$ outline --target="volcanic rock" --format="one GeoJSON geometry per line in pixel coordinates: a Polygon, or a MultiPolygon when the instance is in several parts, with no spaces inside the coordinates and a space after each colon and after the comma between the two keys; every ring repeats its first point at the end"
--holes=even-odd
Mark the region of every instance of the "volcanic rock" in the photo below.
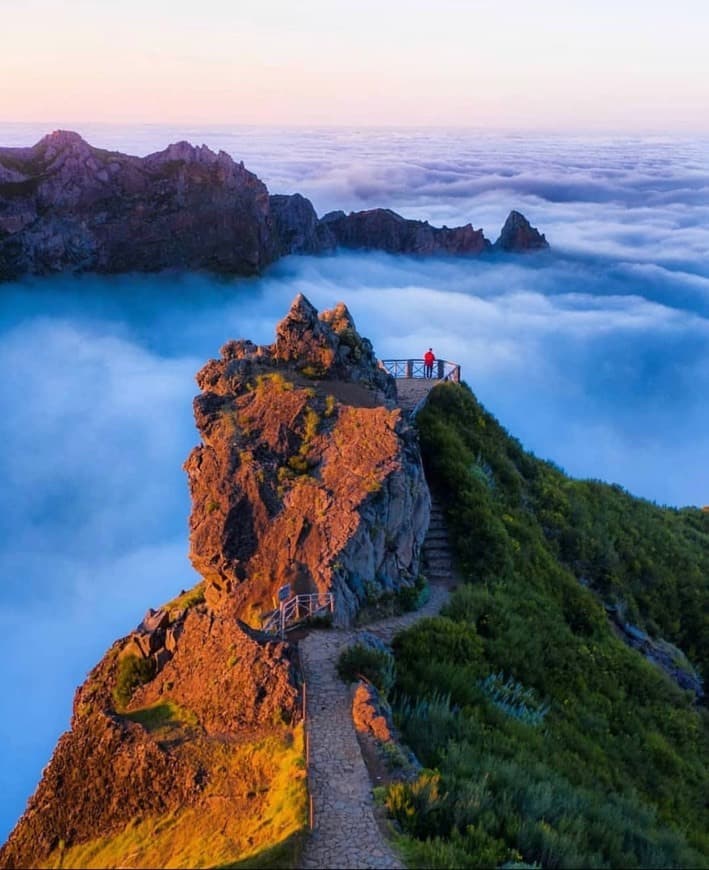
{"type": "Polygon", "coordinates": [[[220,360],[211,360],[196,376],[202,392],[194,402],[195,419],[203,440],[185,463],[192,499],[190,560],[205,580],[207,601],[215,608],[227,610],[255,627],[276,607],[278,589],[288,583],[294,593],[335,592],[335,622],[349,623],[371,590],[394,591],[415,581],[431,504],[414,433],[394,405],[395,382],[378,364],[369,341],[360,336],[345,305],[319,315],[306,297],[299,295],[278,327],[275,344],[263,348],[244,340],[225,344],[220,360]]]}
{"type": "Polygon", "coordinates": [[[320,221],[330,232],[340,247],[357,249],[382,250],[392,253],[431,255],[435,254],[476,255],[489,250],[491,246],[481,230],[474,230],[471,224],[450,229],[446,227],[439,228],[433,227],[426,221],[408,220],[390,209],[375,209],[356,212],[346,215],[342,212],[331,212],[320,221]]]}
{"type": "Polygon", "coordinates": [[[279,251],[283,254],[314,254],[330,250],[336,246],[336,242],[326,223],[319,221],[311,201],[297,193],[292,195],[270,195],[270,207],[274,230],[278,240],[279,251]]]}
{"type": "MultiPolygon", "coordinates": [[[[338,247],[423,255],[477,255],[492,249],[488,240],[470,224],[454,228],[430,226],[427,221],[409,220],[386,208],[349,213],[332,211],[319,220],[311,202],[299,194],[270,196],[263,182],[226,154],[180,141],[143,158],[92,147],[75,132],[54,131],[29,148],[0,148],[0,282],[27,274],[45,274],[63,271],[121,272],[172,269],[204,269],[224,274],[256,275],[281,255],[325,253],[338,247]]],[[[512,212],[495,247],[516,252],[548,245],[518,212],[512,212]]]]}
{"type": "Polygon", "coordinates": [[[32,148],[0,148],[0,280],[28,273],[42,274],[64,270],[105,272],[152,271],[169,268],[201,269],[238,274],[257,274],[280,253],[271,231],[268,192],[261,181],[225,153],[180,142],[142,159],[92,147],[74,132],[58,131],[43,138],[32,148]]]}
{"type": "Polygon", "coordinates": [[[127,706],[119,706],[114,693],[123,663],[138,661],[133,637],[155,636],[156,627],[141,623],[134,634],[115,643],[76,693],[70,730],[61,737],[23,816],[0,852],[0,867],[42,867],[50,855],[61,858],[64,849],[120,832],[128,824],[194,807],[198,813],[210,813],[209,785],[243,734],[279,721],[296,721],[299,713],[293,668],[282,643],[260,643],[234,621],[209,612],[204,604],[183,609],[158,611],[168,616],[171,651],[163,648],[146,660],[153,665],[143,673],[150,676],[133,690],[127,706]]]}
{"type": "Polygon", "coordinates": [[[517,253],[550,248],[544,235],[540,233],[536,228],[531,226],[527,219],[520,212],[513,210],[509,215],[494,246],[496,250],[517,253]]]}
{"type": "Polygon", "coordinates": [[[384,706],[375,687],[370,683],[359,680],[352,699],[352,717],[355,728],[358,732],[369,734],[381,743],[393,740],[393,726],[390,712],[384,706]]]}

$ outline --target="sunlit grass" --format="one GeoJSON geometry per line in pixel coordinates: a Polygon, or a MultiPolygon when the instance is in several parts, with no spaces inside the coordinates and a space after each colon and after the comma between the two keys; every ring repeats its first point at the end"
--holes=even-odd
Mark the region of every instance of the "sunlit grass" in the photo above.
{"type": "Polygon", "coordinates": [[[205,582],[201,581],[190,589],[182,592],[168,603],[164,605],[162,609],[169,611],[187,609],[191,607],[204,602],[205,582]]]}
{"type": "MultiPolygon", "coordinates": [[[[58,846],[45,866],[52,868],[122,868],[294,867],[307,826],[307,797],[302,724],[293,730],[283,730],[255,742],[237,744],[224,741],[202,739],[189,742],[188,752],[199,759],[209,772],[208,783],[198,804],[162,815],[136,819],[117,833],[69,848],[58,846]]],[[[132,713],[131,717],[150,729],[172,728],[178,720],[185,724],[184,711],[168,703],[132,713]]]]}

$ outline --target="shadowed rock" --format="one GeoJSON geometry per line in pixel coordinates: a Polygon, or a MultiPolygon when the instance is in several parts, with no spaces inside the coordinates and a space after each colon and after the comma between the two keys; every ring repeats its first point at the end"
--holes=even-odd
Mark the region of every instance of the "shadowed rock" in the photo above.
{"type": "Polygon", "coordinates": [[[513,210],[509,215],[494,246],[496,250],[516,253],[549,248],[549,245],[544,235],[540,233],[536,228],[531,226],[527,219],[520,212],[513,210]]]}
{"type": "Polygon", "coordinates": [[[27,273],[44,274],[64,270],[105,272],[152,271],[169,268],[202,269],[225,273],[256,274],[280,253],[270,227],[268,191],[261,181],[223,151],[216,154],[205,146],[195,147],[183,141],[143,158],[93,148],[74,132],[58,131],[43,138],[32,148],[2,148],[0,157],[0,280],[27,273]]]}
{"type": "Polygon", "coordinates": [[[439,228],[433,227],[426,221],[409,220],[388,209],[374,209],[346,214],[342,212],[333,212],[323,217],[321,224],[325,225],[340,247],[358,249],[382,250],[392,253],[419,254],[423,255],[444,254],[454,255],[477,254],[490,250],[491,246],[481,230],[474,230],[471,224],[450,229],[446,227],[439,228]]]}
{"type": "MultiPolygon", "coordinates": [[[[299,194],[270,196],[263,182],[226,154],[182,141],[142,158],[92,147],[75,132],[55,131],[28,148],[0,148],[0,282],[27,274],[46,274],[64,271],[120,272],[174,269],[204,269],[222,274],[256,275],[282,255],[315,254],[343,248],[421,255],[479,255],[491,249],[490,242],[470,224],[454,228],[434,227],[425,221],[409,220],[386,208],[349,213],[333,211],[319,220],[311,202],[299,194]]],[[[511,252],[546,246],[546,241],[516,212],[512,212],[496,246],[511,252]]]]}

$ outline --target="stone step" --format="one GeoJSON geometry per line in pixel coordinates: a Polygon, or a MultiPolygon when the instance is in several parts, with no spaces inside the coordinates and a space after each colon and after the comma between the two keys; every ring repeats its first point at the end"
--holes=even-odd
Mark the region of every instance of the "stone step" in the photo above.
{"type": "Polygon", "coordinates": [[[448,540],[448,534],[445,528],[432,529],[430,526],[426,535],[426,539],[433,540],[448,540]]]}
{"type": "Polygon", "coordinates": [[[428,554],[433,555],[445,556],[449,558],[451,557],[451,552],[449,547],[445,544],[433,544],[429,542],[424,542],[423,551],[428,554]]]}
{"type": "Polygon", "coordinates": [[[424,541],[423,552],[430,556],[439,557],[451,558],[451,550],[447,545],[438,543],[431,544],[424,541]]]}
{"type": "Polygon", "coordinates": [[[423,571],[424,575],[430,584],[436,584],[447,583],[452,580],[452,572],[443,572],[423,571]]]}
{"type": "Polygon", "coordinates": [[[451,562],[435,561],[437,562],[426,562],[426,567],[428,571],[439,571],[442,573],[449,573],[453,570],[453,566],[451,562]]]}
{"type": "Polygon", "coordinates": [[[431,541],[427,540],[423,542],[423,548],[431,553],[448,553],[450,556],[451,549],[448,545],[448,541],[431,541]]]}
{"type": "Polygon", "coordinates": [[[447,530],[447,523],[443,519],[432,516],[429,520],[429,528],[432,528],[436,530],[447,530]]]}

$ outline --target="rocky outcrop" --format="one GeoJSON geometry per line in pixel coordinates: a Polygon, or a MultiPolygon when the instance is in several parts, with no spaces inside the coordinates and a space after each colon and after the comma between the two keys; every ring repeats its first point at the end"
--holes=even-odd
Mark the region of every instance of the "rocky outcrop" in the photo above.
{"type": "Polygon", "coordinates": [[[294,254],[315,254],[334,249],[337,242],[325,222],[319,220],[312,204],[308,199],[297,193],[292,195],[270,195],[270,205],[274,228],[278,241],[279,250],[283,255],[294,254]]]}
{"type": "MultiPolygon", "coordinates": [[[[349,213],[332,212],[319,220],[311,202],[299,194],[271,196],[258,178],[224,152],[179,142],[144,158],[93,148],[76,133],[57,130],[29,148],[0,148],[0,282],[27,274],[48,274],[65,270],[101,272],[152,271],[168,269],[203,269],[225,274],[256,275],[277,258],[290,254],[318,254],[338,247],[426,255],[478,255],[492,249],[489,241],[469,224],[454,228],[429,226],[428,222],[407,219],[386,208],[349,213]]],[[[511,252],[547,246],[547,242],[516,212],[512,212],[495,247],[511,252]]]]}
{"type": "Polygon", "coordinates": [[[478,255],[492,248],[480,229],[474,230],[471,224],[450,229],[446,227],[439,228],[433,227],[426,221],[409,220],[388,209],[374,209],[365,211],[355,212],[346,215],[342,212],[333,212],[323,217],[322,222],[332,234],[337,245],[344,248],[372,250],[382,250],[391,253],[430,255],[478,255]]]}
{"type": "Polygon", "coordinates": [[[195,419],[203,440],[186,461],[192,499],[190,560],[205,580],[207,601],[215,608],[231,612],[256,627],[276,606],[278,589],[288,583],[294,593],[335,592],[335,622],[348,624],[371,591],[391,591],[413,584],[418,574],[421,546],[429,518],[430,499],[414,434],[394,404],[395,381],[378,365],[369,341],[360,336],[344,304],[320,315],[301,294],[277,329],[276,342],[264,348],[242,340],[227,343],[219,360],[211,360],[196,377],[202,392],[194,402],[195,419]]]}
{"type": "Polygon", "coordinates": [[[0,866],[82,866],[88,851],[117,847],[126,861],[124,834],[143,825],[169,839],[176,827],[189,839],[193,819],[205,820],[197,836],[224,840],[227,858],[250,844],[236,844],[244,829],[232,820],[242,811],[255,824],[273,814],[268,777],[284,776],[269,754],[259,768],[242,772],[244,762],[270,734],[280,747],[292,747],[301,714],[301,701],[289,645],[267,638],[259,629],[262,617],[272,611],[279,587],[289,583],[294,592],[326,591],[335,593],[335,621],[348,624],[367,598],[414,585],[431,504],[415,436],[395,405],[395,382],[378,363],[370,342],[361,336],[343,303],[321,314],[300,294],[279,326],[272,346],[257,346],[248,341],[230,341],[196,376],[202,391],[193,404],[202,442],[185,462],[192,496],[191,559],[206,581],[163,607],[149,610],[134,631],[114,644],[76,693],[70,731],[61,737],[29,805],[0,853],[0,866]]]}
{"type": "Polygon", "coordinates": [[[225,766],[243,734],[258,728],[268,730],[276,722],[295,722],[299,712],[293,669],[283,643],[260,643],[234,621],[210,612],[203,603],[182,607],[178,598],[176,605],[149,614],[132,635],[116,642],[76,694],[70,731],[62,736],[27,808],[0,854],[0,867],[40,867],[51,857],[61,861],[63,850],[119,832],[128,824],[193,809],[200,814],[211,812],[215,783],[219,789],[225,766]],[[126,682],[126,673],[136,679],[126,682]]]}
{"type": "Polygon", "coordinates": [[[493,248],[505,252],[519,253],[550,248],[544,235],[540,233],[536,228],[531,226],[527,219],[520,212],[513,210],[509,215],[493,248]]]}
{"type": "Polygon", "coordinates": [[[675,645],[661,638],[653,638],[640,628],[626,621],[624,617],[625,607],[617,604],[606,604],[605,609],[612,621],[611,623],[618,637],[629,646],[639,651],[646,659],[657,667],[681,689],[692,692],[698,701],[705,696],[703,680],[682,651],[675,645]]]}
{"type": "Polygon", "coordinates": [[[170,268],[208,269],[219,273],[257,274],[280,253],[271,230],[268,193],[263,182],[224,152],[216,154],[206,147],[194,147],[185,141],[171,145],[163,151],[140,158],[93,148],[75,133],[59,131],[46,136],[31,148],[0,148],[0,278],[12,278],[26,273],[43,274],[64,270],[104,272],[153,271],[170,268]]]}
{"type": "Polygon", "coordinates": [[[352,715],[353,723],[357,732],[371,736],[382,744],[393,740],[393,726],[391,710],[384,705],[375,686],[361,679],[357,684],[352,698],[352,715]]]}

